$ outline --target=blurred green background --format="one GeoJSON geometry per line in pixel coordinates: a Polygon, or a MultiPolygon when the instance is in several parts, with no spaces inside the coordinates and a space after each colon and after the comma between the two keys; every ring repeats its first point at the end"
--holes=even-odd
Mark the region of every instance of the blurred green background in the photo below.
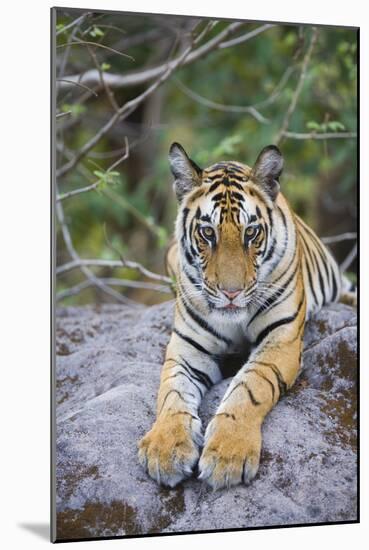
{"type": "MultiPolygon", "coordinates": [[[[314,30],[311,26],[277,24],[248,40],[214,50],[194,62],[179,68],[126,118],[117,122],[75,166],[57,179],[59,195],[98,182],[96,189],[60,201],[75,250],[81,258],[119,259],[118,250],[125,259],[136,261],[157,273],[164,273],[164,254],[173,230],[176,208],[167,158],[169,146],[174,141],[180,142],[195,161],[203,167],[220,160],[233,159],[252,165],[261,148],[275,141],[293,99],[314,30]],[[109,174],[107,169],[124,154],[127,139],[129,144],[129,156],[109,174]],[[244,110],[248,106],[255,106],[257,113],[244,110]]],[[[288,125],[288,132],[308,135],[300,139],[285,136],[279,144],[285,159],[285,169],[281,182],[282,190],[296,211],[323,237],[356,231],[357,140],[349,134],[357,131],[357,32],[350,28],[318,27],[316,43],[307,66],[302,88],[288,125]],[[316,139],[317,135],[330,134],[326,139],[316,139]],[[343,134],[349,137],[337,138],[331,134],[343,134]]],[[[177,16],[99,13],[58,8],[56,31],[57,122],[56,145],[57,170],[63,167],[114,114],[115,105],[122,106],[148,88],[155,80],[131,86],[104,86],[102,80],[110,75],[127,75],[162,65],[179,55],[189,39],[189,33],[197,24],[196,33],[204,29],[209,21],[177,16]],[[87,78],[91,71],[98,73],[95,81],[87,78]],[[77,84],[67,83],[77,75],[77,84]]],[[[57,276],[57,291],[62,305],[107,302],[115,299],[94,286],[78,289],[70,296],[68,290],[84,281],[85,275],[76,268],[57,276]]],[[[142,303],[151,304],[170,298],[170,294],[143,289],[114,286],[117,292],[142,303]]],[[[138,272],[127,268],[90,267],[97,277],[145,280],[138,272]]],[[[345,240],[329,246],[341,263],[355,244],[355,240],[345,240]]],[[[57,265],[63,265],[71,259],[57,223],[57,265]]],[[[217,21],[195,47],[201,47],[229,26],[232,21],[217,21]]],[[[244,35],[264,25],[258,22],[245,22],[227,41],[244,35]]],[[[348,269],[355,278],[356,264],[354,260],[348,269]]]]}

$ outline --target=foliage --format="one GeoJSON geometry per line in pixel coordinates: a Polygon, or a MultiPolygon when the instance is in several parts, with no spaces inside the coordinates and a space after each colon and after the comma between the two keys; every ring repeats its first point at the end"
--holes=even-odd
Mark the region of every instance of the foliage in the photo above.
{"type": "MultiPolygon", "coordinates": [[[[96,190],[62,201],[74,245],[81,257],[117,258],[107,244],[103,228],[105,224],[110,239],[125,257],[138,261],[157,272],[163,272],[163,253],[173,231],[176,207],[167,160],[168,148],[173,141],[179,141],[199,165],[205,166],[219,160],[233,159],[252,165],[263,146],[275,141],[299,81],[302,63],[312,36],[312,26],[278,24],[255,37],[231,47],[220,48],[190,64],[179,67],[168,80],[127,118],[118,123],[66,174],[58,179],[59,191],[63,193],[98,182],[96,190]],[[129,158],[110,172],[109,168],[122,153],[125,136],[130,144],[129,158]],[[254,105],[262,120],[244,109],[254,105]]],[[[69,26],[83,11],[59,9],[57,20],[57,75],[61,80],[97,68],[103,74],[123,75],[157,66],[176,56],[178,51],[178,35],[187,36],[194,19],[171,16],[89,13],[79,25],[69,26]],[[68,41],[96,43],[97,47],[78,44],[68,46],[68,41]],[[116,52],[130,55],[132,60],[116,52]]],[[[303,139],[283,138],[280,145],[285,158],[285,169],[281,185],[293,208],[322,235],[356,231],[356,139],[303,139]]],[[[355,132],[357,118],[356,31],[349,28],[319,27],[317,40],[298,102],[289,122],[289,132],[315,134],[355,132]]],[[[57,112],[64,113],[58,122],[57,139],[57,168],[63,166],[108,120],[114,112],[114,101],[120,106],[135,98],[152,83],[148,82],[132,86],[112,88],[113,100],[103,86],[96,86],[98,97],[77,85],[58,89],[57,112]]],[[[106,299],[93,288],[68,299],[71,304],[106,299]]],[[[149,303],[161,300],[160,295],[134,289],[129,295],[149,303]]],[[[61,289],[80,282],[80,275],[74,271],[57,280],[61,289]]],[[[218,21],[200,44],[215,37],[230,24],[218,21]]],[[[341,261],[353,245],[351,241],[335,245],[334,251],[341,261]]],[[[69,258],[59,231],[58,236],[58,263],[65,263],[69,258]]],[[[240,36],[261,25],[255,22],[245,24],[235,36],[240,36]]],[[[122,270],[116,275],[139,276],[122,270]]]]}

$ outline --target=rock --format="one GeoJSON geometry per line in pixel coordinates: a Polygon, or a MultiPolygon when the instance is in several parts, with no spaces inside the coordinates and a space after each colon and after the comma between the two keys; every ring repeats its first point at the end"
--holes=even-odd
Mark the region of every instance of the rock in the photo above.
{"type": "MultiPolygon", "coordinates": [[[[263,426],[263,448],[259,473],[251,484],[217,492],[193,478],[174,489],[161,488],[145,474],[137,461],[137,442],[151,426],[155,416],[156,397],[161,367],[172,324],[173,301],[159,305],[135,310],[120,306],[78,307],[59,309],[57,317],[57,376],[56,391],[57,413],[57,540],[153,533],[178,532],[346,521],[354,521],[357,517],[356,410],[356,370],[357,366],[356,311],[350,307],[338,304],[327,307],[308,323],[305,336],[304,367],[295,385],[270,413],[263,426]]],[[[200,411],[205,427],[230,382],[229,378],[216,386],[206,395],[200,411]]]]}

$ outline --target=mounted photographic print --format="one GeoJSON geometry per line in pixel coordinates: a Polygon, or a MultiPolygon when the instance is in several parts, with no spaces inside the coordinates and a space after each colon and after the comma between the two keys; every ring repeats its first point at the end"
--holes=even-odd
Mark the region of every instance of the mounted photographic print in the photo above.
{"type": "Polygon", "coordinates": [[[218,19],[215,13],[204,17],[61,8],[52,8],[52,138],[53,252],[52,479],[52,538],[53,542],[358,522],[357,449],[357,289],[358,108],[357,85],[358,28],[323,25],[218,19]]]}

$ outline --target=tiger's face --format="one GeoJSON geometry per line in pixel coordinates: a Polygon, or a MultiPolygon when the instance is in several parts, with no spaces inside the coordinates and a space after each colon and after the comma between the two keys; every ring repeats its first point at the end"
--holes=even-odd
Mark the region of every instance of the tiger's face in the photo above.
{"type": "Polygon", "coordinates": [[[173,144],[170,151],[170,159],[172,171],[175,177],[175,188],[180,205],[177,221],[177,238],[182,250],[183,261],[182,266],[192,287],[181,289],[190,296],[202,295],[210,308],[226,315],[241,314],[253,300],[259,281],[260,270],[273,244],[273,228],[271,222],[271,213],[279,188],[278,178],[282,170],[283,160],[277,148],[273,146],[264,149],[258,158],[253,168],[237,162],[221,162],[202,170],[188,157],[180,145],[173,144]]]}

